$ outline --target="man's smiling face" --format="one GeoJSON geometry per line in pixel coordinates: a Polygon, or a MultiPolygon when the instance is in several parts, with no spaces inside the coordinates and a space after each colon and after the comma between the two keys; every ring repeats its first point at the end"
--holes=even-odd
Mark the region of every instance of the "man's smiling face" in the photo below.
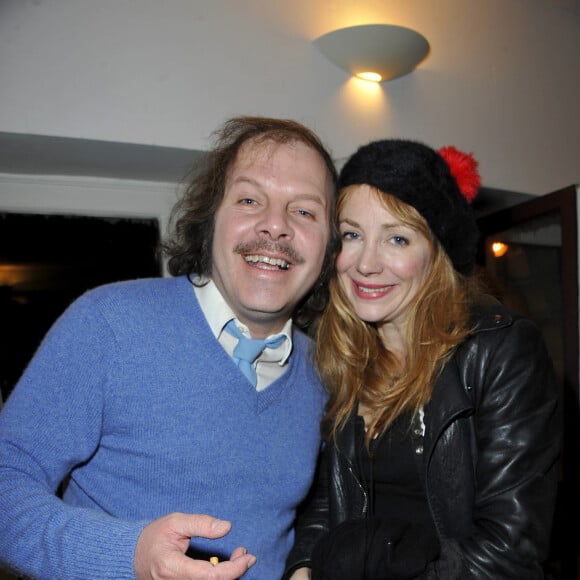
{"type": "Polygon", "coordinates": [[[254,337],[266,336],[280,330],[302,298],[308,293],[319,277],[329,239],[329,209],[331,204],[332,184],[328,169],[318,152],[299,141],[283,143],[266,140],[248,142],[243,145],[228,175],[223,200],[216,214],[212,253],[213,262],[212,277],[223,296],[238,318],[247,325],[254,337]]]}

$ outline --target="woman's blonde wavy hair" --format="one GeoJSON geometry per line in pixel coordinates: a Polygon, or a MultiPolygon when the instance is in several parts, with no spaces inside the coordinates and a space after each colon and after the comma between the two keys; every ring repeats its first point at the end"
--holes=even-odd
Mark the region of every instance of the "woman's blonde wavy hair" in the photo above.
{"type": "MultiPolygon", "coordinates": [[[[478,286],[474,277],[466,277],[456,271],[447,255],[423,218],[413,207],[377,189],[376,193],[388,211],[407,225],[422,233],[431,242],[432,260],[424,285],[411,308],[407,330],[407,357],[403,367],[381,339],[376,324],[362,321],[356,314],[345,296],[334,272],[330,282],[330,300],[317,326],[315,359],[318,371],[329,392],[329,398],[323,423],[323,432],[330,438],[334,437],[358,402],[364,403],[372,418],[367,424],[367,444],[373,434],[387,429],[397,417],[404,413],[416,414],[430,399],[437,376],[455,348],[470,333],[469,305],[478,286]]],[[[340,192],[336,210],[338,216],[355,186],[349,186],[340,192]]]]}

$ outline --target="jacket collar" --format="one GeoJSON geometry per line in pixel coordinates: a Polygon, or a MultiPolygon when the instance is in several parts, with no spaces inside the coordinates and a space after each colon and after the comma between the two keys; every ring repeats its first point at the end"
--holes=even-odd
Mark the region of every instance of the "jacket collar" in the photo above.
{"type": "Polygon", "coordinates": [[[473,333],[482,332],[508,326],[512,323],[512,315],[509,310],[496,299],[489,295],[483,295],[479,297],[478,301],[471,306],[471,318],[473,329],[473,333]]]}

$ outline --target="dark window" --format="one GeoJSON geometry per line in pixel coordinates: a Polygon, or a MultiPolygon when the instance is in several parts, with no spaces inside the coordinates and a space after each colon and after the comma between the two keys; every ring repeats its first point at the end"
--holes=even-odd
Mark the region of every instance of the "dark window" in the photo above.
{"type": "Polygon", "coordinates": [[[73,300],[88,289],[105,283],[136,278],[160,276],[162,269],[157,254],[160,232],[158,220],[109,217],[0,213],[0,386],[5,400],[46,332],[56,319],[73,300]]]}

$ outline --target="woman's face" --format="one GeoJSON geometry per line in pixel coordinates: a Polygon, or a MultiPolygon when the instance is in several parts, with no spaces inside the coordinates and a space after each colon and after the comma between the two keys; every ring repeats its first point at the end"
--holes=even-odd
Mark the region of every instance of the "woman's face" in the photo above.
{"type": "Polygon", "coordinates": [[[342,247],[336,262],[338,278],[346,296],[357,314],[363,320],[381,325],[387,322],[403,329],[408,318],[409,308],[416,298],[425,281],[432,259],[431,243],[421,232],[406,225],[392,214],[381,201],[381,194],[366,184],[350,187],[339,214],[339,227],[342,243],[342,247]]]}

